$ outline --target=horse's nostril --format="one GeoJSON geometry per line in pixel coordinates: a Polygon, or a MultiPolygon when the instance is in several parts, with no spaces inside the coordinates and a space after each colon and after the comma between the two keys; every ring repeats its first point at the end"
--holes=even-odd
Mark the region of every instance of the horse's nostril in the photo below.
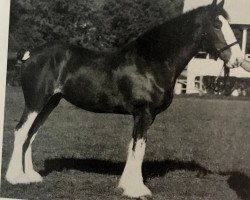
{"type": "Polygon", "coordinates": [[[240,57],[236,58],[236,62],[238,66],[241,66],[244,61],[244,59],[242,58],[238,58],[240,57]]]}
{"type": "Polygon", "coordinates": [[[232,64],[229,62],[225,62],[225,66],[229,68],[234,68],[232,64]]]}

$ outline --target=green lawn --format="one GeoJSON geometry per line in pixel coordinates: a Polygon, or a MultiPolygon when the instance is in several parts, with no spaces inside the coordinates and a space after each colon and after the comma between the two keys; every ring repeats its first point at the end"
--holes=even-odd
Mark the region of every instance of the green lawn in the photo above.
{"type": "MultiPolygon", "coordinates": [[[[217,99],[193,97],[184,98],[176,97],[168,110],[158,115],[148,134],[148,140],[143,171],[146,178],[146,184],[151,190],[153,194],[153,199],[160,200],[204,199],[208,200],[250,200],[250,101],[229,98],[217,99]]],[[[39,132],[33,144],[33,156],[35,168],[43,175],[43,182],[37,184],[12,186],[2,178],[1,191],[1,197],[23,198],[30,199],[62,199],[103,200],[128,199],[121,196],[121,191],[116,188],[126,160],[127,145],[131,138],[132,128],[132,118],[128,116],[107,114],[95,114],[78,109],[63,100],[54,111],[39,132]]],[[[13,130],[21,115],[24,104],[21,89],[8,87],[7,89],[3,146],[2,173],[4,176],[13,146],[13,130]]]]}

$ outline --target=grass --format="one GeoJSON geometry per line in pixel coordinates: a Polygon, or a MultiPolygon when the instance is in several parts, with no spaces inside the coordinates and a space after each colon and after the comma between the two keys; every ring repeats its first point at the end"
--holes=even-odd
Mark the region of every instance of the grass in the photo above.
{"type": "MultiPolygon", "coordinates": [[[[143,167],[143,171],[146,183],[153,193],[153,199],[162,200],[200,199],[223,200],[250,200],[250,136],[249,132],[250,126],[250,102],[243,99],[239,100],[232,98],[217,99],[193,97],[189,98],[176,97],[168,110],[157,116],[156,120],[149,131],[145,160],[143,167]]],[[[59,106],[55,109],[39,132],[33,144],[33,157],[35,169],[41,173],[44,179],[42,183],[26,185],[11,185],[2,178],[1,191],[1,197],[35,199],[62,199],[105,200],[128,199],[121,196],[121,191],[116,188],[125,163],[127,146],[131,138],[132,128],[132,120],[130,116],[106,114],[95,114],[78,109],[63,100],[59,106]]],[[[24,104],[21,89],[8,87],[6,95],[5,123],[4,128],[2,174],[5,174],[7,166],[13,147],[13,130],[21,115],[24,104]]]]}

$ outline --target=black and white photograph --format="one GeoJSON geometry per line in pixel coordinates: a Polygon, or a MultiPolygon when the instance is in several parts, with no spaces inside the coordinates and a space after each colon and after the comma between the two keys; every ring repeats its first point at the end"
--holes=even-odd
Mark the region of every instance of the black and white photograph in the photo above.
{"type": "Polygon", "coordinates": [[[147,200],[250,200],[250,1],[244,0],[75,0],[1,0],[0,7],[0,68],[2,82],[0,87],[1,169],[0,199],[59,200],[122,200],[136,199],[147,200]]]}

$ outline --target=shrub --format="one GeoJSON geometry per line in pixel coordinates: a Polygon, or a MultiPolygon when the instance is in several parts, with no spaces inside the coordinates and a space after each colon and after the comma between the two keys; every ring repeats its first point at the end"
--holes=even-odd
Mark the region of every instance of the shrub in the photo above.
{"type": "Polygon", "coordinates": [[[32,48],[47,42],[58,40],[85,47],[97,49],[104,49],[115,48],[123,45],[132,38],[136,37],[141,33],[165,20],[182,13],[183,7],[183,0],[84,0],[86,1],[78,0],[42,0],[11,0],[10,27],[10,48],[13,52],[17,48],[32,48]]]}

